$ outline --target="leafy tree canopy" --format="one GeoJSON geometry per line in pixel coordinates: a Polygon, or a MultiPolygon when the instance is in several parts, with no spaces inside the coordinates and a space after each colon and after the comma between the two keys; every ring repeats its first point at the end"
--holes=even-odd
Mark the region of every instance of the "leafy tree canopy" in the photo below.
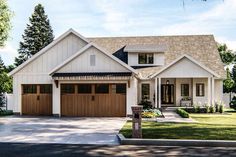
{"type": "Polygon", "coordinates": [[[2,47],[6,44],[5,43],[9,36],[9,32],[11,28],[11,21],[10,21],[13,14],[11,10],[9,8],[6,0],[0,0],[0,47],[2,47]]]}
{"type": "Polygon", "coordinates": [[[219,51],[222,62],[226,65],[229,65],[235,62],[235,57],[236,59],[234,52],[233,54],[232,50],[229,50],[227,46],[225,45],[227,44],[218,44],[218,51],[219,51]]]}

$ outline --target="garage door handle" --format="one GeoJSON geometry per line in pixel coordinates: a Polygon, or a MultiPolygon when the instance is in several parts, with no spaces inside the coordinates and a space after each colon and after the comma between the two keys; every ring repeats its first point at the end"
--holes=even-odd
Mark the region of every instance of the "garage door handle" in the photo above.
{"type": "Polygon", "coordinates": [[[95,99],[95,96],[92,96],[92,101],[96,100],[95,99]]]}
{"type": "Polygon", "coordinates": [[[40,96],[37,96],[37,100],[40,100],[40,96]]]}

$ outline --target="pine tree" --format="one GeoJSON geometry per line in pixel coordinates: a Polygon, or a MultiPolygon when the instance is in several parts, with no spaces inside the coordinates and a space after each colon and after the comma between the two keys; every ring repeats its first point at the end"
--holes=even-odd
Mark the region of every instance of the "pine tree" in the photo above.
{"type": "Polygon", "coordinates": [[[6,68],[2,59],[0,55],[0,74],[4,72],[6,68]]]}
{"type": "Polygon", "coordinates": [[[53,31],[50,25],[50,23],[48,17],[45,13],[44,8],[41,4],[39,4],[35,6],[34,12],[30,18],[29,19],[30,24],[27,24],[27,26],[25,30],[23,36],[22,34],[23,41],[21,42],[20,43],[18,51],[19,55],[16,59],[15,57],[15,65],[17,66],[21,64],[25,61],[31,57],[43,48],[45,47],[52,42],[54,38],[53,31]]]}

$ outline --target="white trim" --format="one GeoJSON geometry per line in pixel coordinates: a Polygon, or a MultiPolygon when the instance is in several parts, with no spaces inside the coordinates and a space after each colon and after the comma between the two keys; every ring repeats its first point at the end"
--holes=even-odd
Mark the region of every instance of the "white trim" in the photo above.
{"type": "Polygon", "coordinates": [[[155,77],[161,73],[175,64],[184,58],[186,58],[190,60],[191,61],[205,70],[211,74],[219,78],[220,78],[220,76],[210,69],[208,68],[204,65],[200,63],[191,57],[185,54],[186,55],[183,55],[175,60],[171,63],[158,72],[152,75],[151,78],[155,77]]]}
{"type": "Polygon", "coordinates": [[[88,43],[91,42],[84,37],[75,31],[71,28],[56,39],[51,43],[41,50],[26,61],[22,64],[20,65],[8,74],[10,76],[14,75],[17,72],[23,68],[31,62],[46,52],[48,51],[46,50],[48,50],[54,46],[59,42],[70,34],[72,33],[86,42],[88,43]]]}
{"type": "Polygon", "coordinates": [[[132,72],[136,74],[138,73],[132,68],[123,62],[121,61],[117,58],[109,54],[107,54],[109,53],[105,51],[95,44],[91,42],[81,49],[76,53],[72,56],[66,60],[61,64],[59,65],[50,72],[49,75],[53,74],[54,73],[60,69],[71,61],[75,58],[82,54],[84,52],[89,48],[93,46],[94,47],[96,48],[103,53],[118,63],[132,72]]]}

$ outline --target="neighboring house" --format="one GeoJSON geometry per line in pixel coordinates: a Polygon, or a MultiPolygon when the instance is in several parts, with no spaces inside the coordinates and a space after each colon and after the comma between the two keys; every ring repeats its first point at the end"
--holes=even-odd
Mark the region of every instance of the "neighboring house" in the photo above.
{"type": "Polygon", "coordinates": [[[152,102],[153,106],[157,108],[168,106],[180,106],[183,99],[190,98],[191,103],[211,104],[213,102],[222,100],[223,90],[222,80],[225,78],[225,72],[218,52],[216,43],[212,35],[159,36],[129,37],[110,37],[86,38],[71,29],[65,33],[20,66],[13,70],[10,74],[13,78],[14,112],[27,115],[47,115],[70,116],[125,116],[131,114],[131,106],[136,105],[144,98],[152,102]]]}

